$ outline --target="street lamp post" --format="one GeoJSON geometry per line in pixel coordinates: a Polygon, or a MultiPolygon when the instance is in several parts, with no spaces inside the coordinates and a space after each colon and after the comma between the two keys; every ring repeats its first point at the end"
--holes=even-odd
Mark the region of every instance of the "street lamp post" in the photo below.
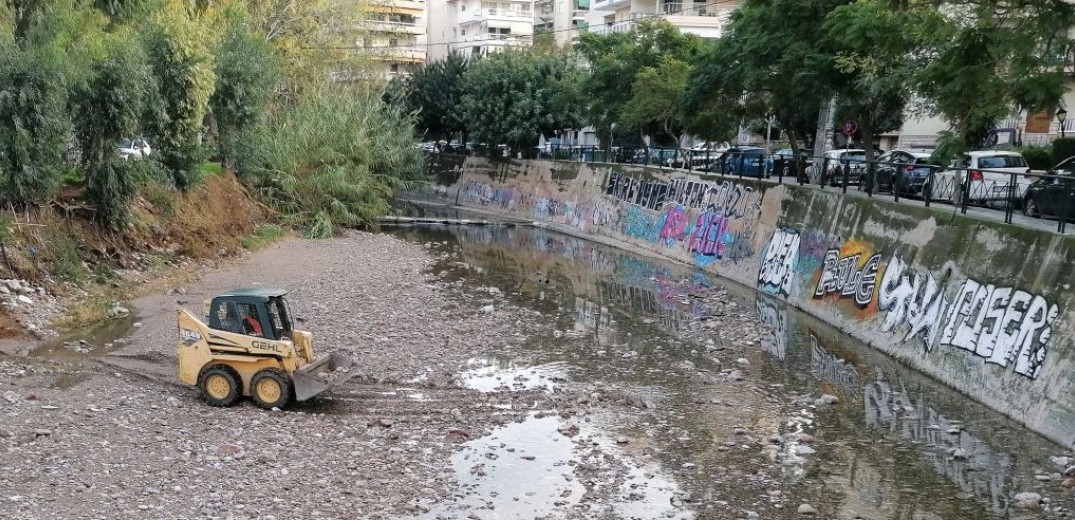
{"type": "Polygon", "coordinates": [[[1056,113],[1056,117],[1059,123],[1061,138],[1065,138],[1065,132],[1064,123],[1066,118],[1067,112],[1064,108],[1060,108],[1056,113]]]}

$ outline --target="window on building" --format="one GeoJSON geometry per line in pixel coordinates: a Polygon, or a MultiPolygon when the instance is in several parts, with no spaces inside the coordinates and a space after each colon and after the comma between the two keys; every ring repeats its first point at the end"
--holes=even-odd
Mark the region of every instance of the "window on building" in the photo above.
{"type": "Polygon", "coordinates": [[[399,64],[393,62],[390,66],[390,72],[393,74],[398,74],[399,72],[399,64]]]}
{"type": "Polygon", "coordinates": [[[472,49],[472,54],[476,56],[481,54],[481,47],[479,46],[474,46],[472,49]]]}
{"type": "Polygon", "coordinates": [[[389,47],[397,47],[398,45],[398,40],[396,39],[389,39],[388,44],[389,47]]]}

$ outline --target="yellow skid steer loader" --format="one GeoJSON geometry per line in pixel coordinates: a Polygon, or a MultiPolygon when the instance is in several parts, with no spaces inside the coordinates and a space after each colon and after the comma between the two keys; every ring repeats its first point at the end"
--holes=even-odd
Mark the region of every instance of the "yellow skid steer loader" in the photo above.
{"type": "Polygon", "coordinates": [[[185,309],[178,309],[178,342],[179,378],[185,384],[197,386],[209,405],[225,407],[234,405],[243,396],[249,396],[257,405],[267,409],[284,407],[293,400],[305,401],[353,377],[353,361],[349,356],[334,354],[314,358],[312,333],[293,329],[285,291],[276,289],[240,289],[214,297],[207,305],[208,325],[185,309]]]}

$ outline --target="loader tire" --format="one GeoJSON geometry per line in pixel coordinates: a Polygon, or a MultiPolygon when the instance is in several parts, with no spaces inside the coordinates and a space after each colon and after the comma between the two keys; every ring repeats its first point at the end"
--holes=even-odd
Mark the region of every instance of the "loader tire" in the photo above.
{"type": "Polygon", "coordinates": [[[205,401],[211,406],[228,407],[235,405],[242,395],[240,381],[233,371],[222,365],[215,365],[204,370],[200,377],[198,386],[205,401]]]}
{"type": "Polygon", "coordinates": [[[293,393],[293,386],[290,378],[282,370],[269,368],[259,371],[252,377],[250,385],[250,396],[258,406],[267,409],[277,408],[282,410],[291,400],[293,393]]]}

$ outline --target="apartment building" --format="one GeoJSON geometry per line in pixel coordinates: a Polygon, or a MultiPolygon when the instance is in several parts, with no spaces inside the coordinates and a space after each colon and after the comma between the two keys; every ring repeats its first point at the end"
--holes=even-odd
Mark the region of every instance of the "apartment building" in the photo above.
{"type": "Polygon", "coordinates": [[[484,55],[513,46],[527,46],[532,43],[535,20],[535,0],[436,0],[428,2],[427,35],[428,59],[432,61],[443,59],[453,52],[459,52],[469,55],[484,55]]]}
{"type": "Polygon", "coordinates": [[[739,0],[690,0],[680,1],[658,0],[593,0],[588,20],[589,24],[589,32],[603,34],[628,31],[641,20],[652,18],[662,18],[686,33],[694,34],[704,38],[720,38],[723,34],[724,28],[730,20],[730,15],[739,5],[739,0]]]}
{"type": "Polygon", "coordinates": [[[544,33],[551,35],[557,45],[563,46],[577,41],[580,35],[586,32],[589,24],[588,17],[590,10],[591,0],[535,0],[535,11],[534,34],[540,34],[544,33]]]}
{"type": "Polygon", "coordinates": [[[357,45],[373,58],[374,74],[386,78],[408,74],[426,62],[426,26],[425,15],[427,4],[426,0],[376,0],[366,5],[368,26],[365,36],[357,45]]]}

